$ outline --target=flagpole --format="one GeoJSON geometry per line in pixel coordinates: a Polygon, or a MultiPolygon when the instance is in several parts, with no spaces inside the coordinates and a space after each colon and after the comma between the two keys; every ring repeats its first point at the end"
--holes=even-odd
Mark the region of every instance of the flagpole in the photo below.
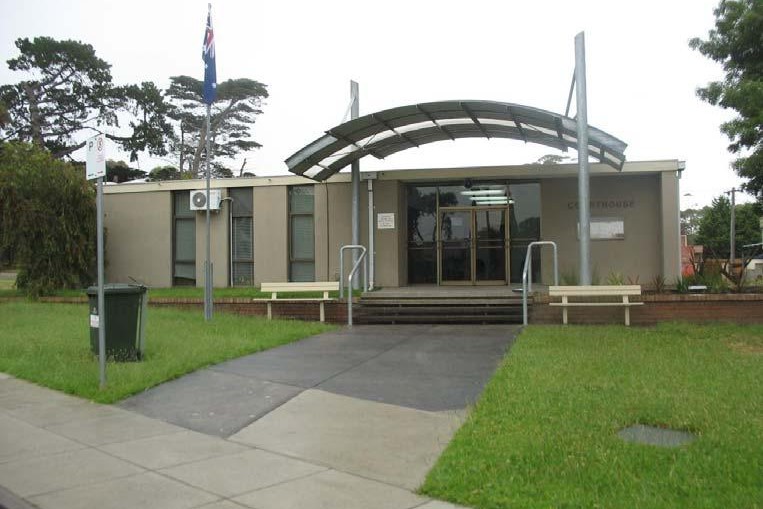
{"type": "Polygon", "coordinates": [[[208,6],[207,26],[205,32],[203,57],[205,64],[205,74],[203,96],[206,103],[206,199],[206,248],[205,271],[204,312],[205,321],[210,321],[213,316],[213,266],[211,260],[210,205],[210,181],[211,177],[210,160],[212,156],[211,143],[211,103],[215,100],[216,72],[214,45],[214,36],[212,31],[211,12],[211,2],[208,6]]]}
{"type": "Polygon", "coordinates": [[[210,253],[210,200],[210,169],[211,147],[211,104],[207,104],[206,131],[206,233],[206,249],[205,272],[205,289],[204,312],[205,320],[210,321],[213,316],[213,302],[212,298],[213,290],[212,280],[213,272],[210,253]]]}

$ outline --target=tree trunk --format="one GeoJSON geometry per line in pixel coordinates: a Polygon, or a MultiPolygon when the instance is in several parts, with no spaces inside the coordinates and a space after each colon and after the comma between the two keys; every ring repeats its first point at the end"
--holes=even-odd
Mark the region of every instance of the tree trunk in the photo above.
{"type": "Polygon", "coordinates": [[[182,121],[180,123],[180,130],[181,140],[180,144],[179,167],[179,172],[181,179],[184,171],[185,156],[184,149],[184,127],[182,121]]]}
{"type": "MultiPolygon", "coordinates": [[[[202,126],[197,146],[195,151],[194,156],[192,167],[192,173],[194,177],[199,177],[199,169],[201,161],[201,155],[205,147],[207,134],[206,127],[206,121],[202,126]]],[[[207,153],[207,157],[209,156],[207,153]]]]}
{"type": "Polygon", "coordinates": [[[38,85],[28,82],[24,82],[22,86],[25,94],[29,103],[30,119],[31,133],[32,143],[43,149],[44,147],[44,140],[42,134],[41,120],[37,97],[36,93],[38,88],[38,85]]]}

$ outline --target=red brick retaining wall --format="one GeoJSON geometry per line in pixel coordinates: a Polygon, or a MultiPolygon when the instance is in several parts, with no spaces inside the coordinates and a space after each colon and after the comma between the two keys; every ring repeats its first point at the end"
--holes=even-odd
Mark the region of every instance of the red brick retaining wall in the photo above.
{"type": "MultiPolygon", "coordinates": [[[[647,294],[631,301],[641,300],[645,305],[631,307],[631,323],[635,325],[651,325],[664,321],[756,323],[763,323],[763,294],[671,294],[651,295],[647,294]]],[[[573,307],[568,310],[569,324],[620,324],[624,322],[623,307],[573,307]]],[[[273,302],[272,312],[275,318],[319,320],[319,302],[284,299],[273,302]]],[[[245,315],[267,315],[267,303],[245,298],[220,298],[215,300],[215,310],[245,315]]],[[[561,324],[561,308],[549,306],[550,298],[546,295],[536,295],[534,304],[530,310],[530,324],[561,324]]],[[[150,299],[150,306],[166,306],[199,310],[203,309],[203,300],[191,298],[150,299]]],[[[327,301],[325,305],[326,322],[347,324],[347,302],[327,301]]],[[[40,299],[45,302],[83,303],[88,301],[83,297],[49,297],[40,299]]]]}
{"type": "MultiPolygon", "coordinates": [[[[632,297],[631,302],[644,301],[644,306],[631,306],[631,325],[651,325],[665,321],[684,321],[697,323],[710,322],[763,323],[763,294],[670,294],[650,295],[646,294],[639,299],[632,297]]],[[[624,322],[624,307],[570,307],[568,311],[568,323],[573,324],[615,324],[624,322]]],[[[531,311],[530,324],[562,324],[562,311],[560,307],[547,305],[552,300],[547,295],[535,296],[535,302],[531,311]]]]}
{"type": "MultiPolygon", "coordinates": [[[[287,299],[279,299],[272,302],[272,318],[308,320],[320,321],[320,302],[313,300],[287,299]]],[[[248,315],[267,316],[267,302],[245,298],[216,298],[214,302],[214,310],[242,315],[248,315]]],[[[170,307],[184,309],[203,310],[203,299],[193,298],[149,298],[150,307],[170,307]]],[[[334,300],[324,301],[325,311],[325,321],[331,323],[347,323],[347,303],[334,300]]],[[[39,299],[44,302],[75,303],[86,303],[87,299],[83,297],[47,297],[39,299]]]]}

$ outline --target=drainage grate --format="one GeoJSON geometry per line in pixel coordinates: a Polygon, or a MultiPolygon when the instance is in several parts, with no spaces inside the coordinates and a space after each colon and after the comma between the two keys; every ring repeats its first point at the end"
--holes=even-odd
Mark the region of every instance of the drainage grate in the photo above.
{"type": "Polygon", "coordinates": [[[697,438],[694,434],[684,431],[662,428],[638,424],[623,429],[618,432],[618,436],[625,441],[664,447],[676,447],[693,442],[697,438]]]}

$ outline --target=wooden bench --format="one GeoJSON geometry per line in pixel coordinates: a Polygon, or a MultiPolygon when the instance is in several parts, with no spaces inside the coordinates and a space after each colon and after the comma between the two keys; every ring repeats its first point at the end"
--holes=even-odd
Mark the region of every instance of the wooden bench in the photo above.
{"type": "Polygon", "coordinates": [[[262,292],[271,293],[271,299],[267,301],[267,313],[268,319],[272,319],[272,301],[277,300],[279,291],[281,293],[287,292],[292,293],[323,292],[323,298],[306,298],[297,300],[314,301],[320,301],[320,321],[325,322],[325,309],[324,305],[325,301],[329,300],[329,291],[339,291],[339,282],[285,282],[277,283],[273,282],[271,283],[262,283],[260,289],[262,292]]]}
{"type": "Polygon", "coordinates": [[[643,302],[630,302],[628,297],[641,295],[641,285],[610,285],[605,286],[549,286],[549,297],[561,297],[562,302],[551,302],[549,306],[562,306],[562,324],[568,324],[568,318],[567,307],[610,306],[617,306],[624,307],[625,321],[626,326],[630,326],[630,307],[643,305],[643,302]],[[612,298],[611,297],[620,298],[623,300],[614,302],[608,301],[578,301],[570,302],[569,298],[612,298]]]}

